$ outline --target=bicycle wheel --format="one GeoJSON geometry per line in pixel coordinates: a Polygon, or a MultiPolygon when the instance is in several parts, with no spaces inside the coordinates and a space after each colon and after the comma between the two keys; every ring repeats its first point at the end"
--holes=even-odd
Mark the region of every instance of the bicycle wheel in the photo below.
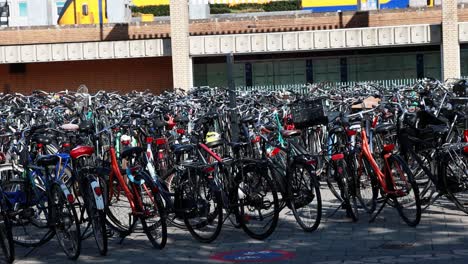
{"type": "Polygon", "coordinates": [[[96,182],[98,187],[95,188],[100,188],[99,193],[100,191],[102,195],[102,183],[99,182],[99,178],[91,176],[88,176],[88,181],[86,184],[87,189],[84,197],[86,205],[88,217],[92,227],[93,231],[94,238],[99,251],[100,255],[104,256],[107,255],[108,247],[108,238],[106,226],[106,219],[105,208],[99,210],[94,195],[95,191],[92,186],[90,182],[96,182]]]}
{"type": "Polygon", "coordinates": [[[392,196],[394,204],[401,218],[410,226],[415,227],[420,222],[421,214],[421,206],[418,186],[408,165],[404,162],[402,158],[396,155],[392,155],[387,161],[388,166],[387,171],[387,177],[392,177],[392,179],[395,184],[393,192],[395,192],[392,196]]]}
{"type": "Polygon", "coordinates": [[[113,182],[103,181],[108,184],[104,184],[105,188],[105,199],[106,209],[107,221],[111,228],[115,230],[124,235],[129,234],[136,220],[133,214],[129,199],[126,194],[123,187],[115,176],[112,181],[113,182]]]}
{"type": "Polygon", "coordinates": [[[50,227],[48,223],[49,211],[49,200],[43,183],[39,177],[35,177],[32,174],[35,184],[34,188],[28,181],[17,178],[4,183],[3,188],[6,194],[12,197],[11,201],[12,203],[11,207],[14,212],[17,213],[17,217],[11,218],[13,239],[14,243],[26,247],[36,247],[44,244],[52,239],[54,235],[54,231],[50,227]]]}
{"type": "Polygon", "coordinates": [[[312,173],[313,169],[308,165],[300,163],[293,163],[290,168],[290,175],[288,175],[290,182],[288,193],[289,203],[292,211],[297,222],[304,231],[311,232],[317,229],[320,223],[322,214],[322,203],[319,184],[315,175],[312,173]]]}
{"type": "Polygon", "coordinates": [[[75,260],[79,257],[81,249],[81,240],[80,225],[76,211],[73,205],[73,201],[69,200],[73,197],[67,197],[59,184],[53,184],[51,188],[51,217],[50,221],[53,225],[59,243],[65,253],[69,259],[75,260]]]}
{"type": "Polygon", "coordinates": [[[376,209],[378,193],[379,190],[377,180],[377,176],[373,168],[368,160],[364,156],[356,161],[358,163],[356,171],[357,175],[356,179],[357,185],[357,197],[362,207],[367,213],[371,214],[376,209]]]}
{"type": "MultiPolygon", "coordinates": [[[[0,246],[2,249],[6,262],[11,263],[14,261],[15,257],[15,251],[12,232],[12,225],[8,215],[8,212],[4,209],[6,209],[6,207],[2,205],[2,210],[0,214],[0,246]]],[[[6,200],[6,197],[2,198],[6,200]]]]}
{"type": "Polygon", "coordinates": [[[436,188],[432,181],[422,167],[423,166],[429,166],[433,162],[430,157],[430,153],[426,153],[422,151],[419,153],[408,153],[408,157],[405,161],[412,172],[415,180],[418,186],[419,191],[420,195],[420,198],[426,200],[430,199],[430,195],[432,194],[432,190],[436,188]],[[416,159],[415,156],[416,155],[421,159],[422,163],[421,165],[416,159]]]}
{"type": "Polygon", "coordinates": [[[141,204],[143,207],[141,211],[143,213],[140,219],[143,229],[154,248],[161,249],[165,247],[167,240],[167,226],[165,209],[161,198],[159,194],[155,191],[156,189],[151,183],[149,175],[141,175],[145,172],[140,172],[139,177],[145,179],[145,183],[137,187],[139,190],[139,194],[135,197],[139,197],[141,200],[141,204]]]}
{"type": "Polygon", "coordinates": [[[447,160],[445,168],[442,168],[443,180],[446,187],[447,193],[447,197],[454,203],[457,208],[467,214],[468,214],[468,158],[465,156],[458,153],[451,152],[450,155],[447,155],[446,160],[447,160]]]}
{"type": "Polygon", "coordinates": [[[194,172],[189,176],[187,172],[176,193],[176,199],[175,204],[180,208],[184,208],[184,221],[188,230],[195,239],[203,243],[209,243],[215,240],[219,234],[221,230],[223,222],[223,215],[221,195],[220,191],[212,189],[213,184],[207,178],[208,176],[201,173],[194,172]]]}
{"type": "Polygon", "coordinates": [[[355,179],[348,165],[344,159],[337,161],[335,165],[335,178],[338,182],[341,195],[343,201],[343,205],[347,213],[347,216],[351,218],[355,223],[358,219],[358,206],[356,192],[356,188],[355,190],[356,184],[355,179]]]}
{"type": "Polygon", "coordinates": [[[246,233],[251,237],[257,239],[265,239],[273,233],[277,225],[279,216],[279,200],[275,185],[268,175],[267,169],[255,164],[250,164],[243,167],[236,178],[238,183],[237,187],[233,190],[237,195],[239,207],[239,215],[241,226],[246,233]]]}

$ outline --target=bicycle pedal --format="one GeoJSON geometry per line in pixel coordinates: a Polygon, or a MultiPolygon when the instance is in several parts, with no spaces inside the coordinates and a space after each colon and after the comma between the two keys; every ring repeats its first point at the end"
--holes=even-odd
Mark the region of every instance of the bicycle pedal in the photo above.
{"type": "Polygon", "coordinates": [[[429,197],[425,197],[421,199],[421,205],[428,205],[430,202],[430,198],[429,197]]]}
{"type": "Polygon", "coordinates": [[[112,229],[108,228],[106,228],[106,233],[107,237],[113,237],[115,233],[112,229]]]}

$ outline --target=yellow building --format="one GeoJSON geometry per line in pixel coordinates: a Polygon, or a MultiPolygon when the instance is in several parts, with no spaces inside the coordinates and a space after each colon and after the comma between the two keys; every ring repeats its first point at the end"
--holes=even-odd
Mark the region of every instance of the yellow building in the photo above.
{"type": "Polygon", "coordinates": [[[157,5],[169,5],[170,0],[132,0],[133,4],[136,6],[140,6],[157,5]]]}
{"type": "Polygon", "coordinates": [[[67,0],[58,19],[58,25],[83,24],[92,24],[107,23],[108,19],[106,10],[106,6],[107,0],[67,0]]]}

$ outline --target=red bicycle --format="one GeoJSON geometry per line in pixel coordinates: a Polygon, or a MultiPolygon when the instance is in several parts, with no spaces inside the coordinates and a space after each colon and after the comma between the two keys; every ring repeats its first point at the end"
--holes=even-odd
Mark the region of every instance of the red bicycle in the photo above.
{"type": "Polygon", "coordinates": [[[129,142],[121,142],[121,136],[114,137],[113,130],[122,122],[120,122],[97,133],[99,135],[108,134],[111,143],[115,140],[120,144],[124,145],[125,149],[119,153],[121,162],[118,161],[116,149],[112,143],[108,146],[106,151],[103,156],[103,166],[101,174],[105,181],[106,212],[108,223],[124,237],[128,236],[135,230],[138,218],[140,220],[143,230],[154,247],[161,249],[165,246],[167,239],[167,231],[166,216],[163,203],[156,188],[152,188],[147,184],[152,180],[142,164],[145,153],[145,149],[140,147],[131,147],[129,142]]]}
{"type": "Polygon", "coordinates": [[[356,160],[355,164],[357,173],[357,179],[361,195],[362,203],[367,211],[372,214],[375,209],[378,202],[382,202],[381,206],[373,216],[370,221],[372,223],[387,204],[396,208],[401,218],[410,226],[415,226],[420,222],[421,214],[421,205],[418,186],[409,167],[402,157],[394,153],[395,144],[385,144],[381,153],[377,153],[382,160],[381,165],[375,160],[374,154],[369,144],[368,134],[371,126],[372,114],[376,109],[371,109],[347,116],[350,118],[362,116],[360,133],[356,133],[351,140],[356,156],[356,160]],[[363,195],[367,189],[369,195],[363,195]],[[378,199],[379,190],[382,199],[378,199]]]}

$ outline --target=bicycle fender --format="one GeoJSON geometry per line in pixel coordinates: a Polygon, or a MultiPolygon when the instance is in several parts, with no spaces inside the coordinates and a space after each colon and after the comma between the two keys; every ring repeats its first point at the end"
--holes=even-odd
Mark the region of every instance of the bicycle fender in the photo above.
{"type": "Polygon", "coordinates": [[[71,193],[66,185],[62,182],[63,183],[59,183],[60,187],[66,198],[70,203],[73,203],[74,201],[74,197],[71,193]]]}
{"type": "Polygon", "coordinates": [[[102,193],[97,195],[95,187],[96,188],[100,188],[100,187],[97,181],[91,181],[90,183],[91,189],[92,189],[95,201],[96,207],[99,210],[103,210],[104,208],[104,201],[102,193]]]}

